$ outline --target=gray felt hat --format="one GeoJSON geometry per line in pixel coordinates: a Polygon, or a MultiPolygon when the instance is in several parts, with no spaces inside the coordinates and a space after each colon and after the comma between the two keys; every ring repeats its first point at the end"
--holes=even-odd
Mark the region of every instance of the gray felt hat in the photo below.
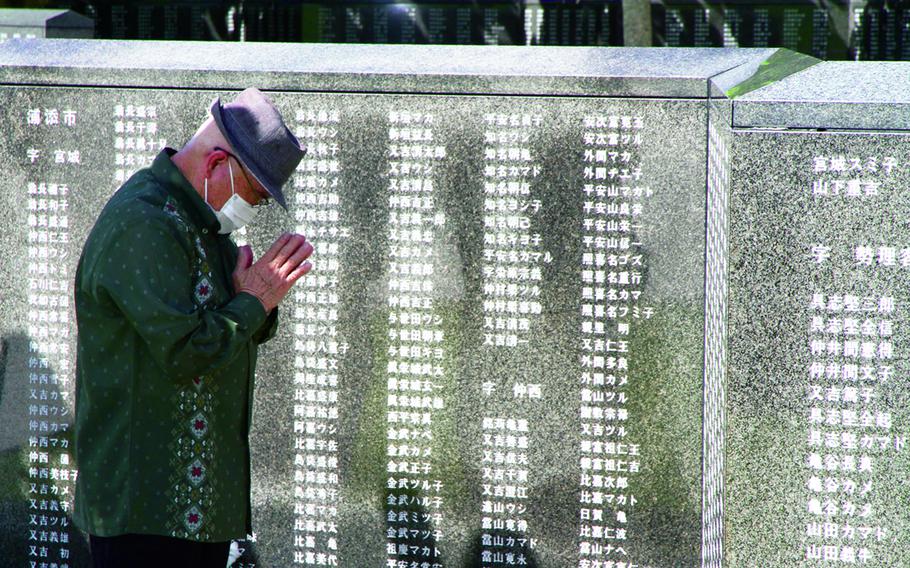
{"type": "Polygon", "coordinates": [[[216,98],[211,107],[211,113],[216,124],[243,164],[257,180],[282,207],[288,209],[282,188],[291,177],[306,151],[285,124],[279,112],[269,98],[255,88],[248,88],[239,94],[232,103],[222,104],[220,98],[216,98]]]}

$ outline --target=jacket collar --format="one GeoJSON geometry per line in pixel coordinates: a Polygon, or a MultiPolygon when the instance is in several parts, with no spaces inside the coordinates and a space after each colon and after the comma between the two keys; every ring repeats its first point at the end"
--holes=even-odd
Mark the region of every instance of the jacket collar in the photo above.
{"type": "Polygon", "coordinates": [[[211,209],[203,200],[195,189],[171,160],[171,156],[177,153],[175,149],[165,147],[156,157],[151,166],[151,172],[162,184],[171,196],[177,200],[182,208],[189,216],[192,223],[198,227],[206,229],[213,234],[217,234],[220,228],[220,224],[211,209]]]}

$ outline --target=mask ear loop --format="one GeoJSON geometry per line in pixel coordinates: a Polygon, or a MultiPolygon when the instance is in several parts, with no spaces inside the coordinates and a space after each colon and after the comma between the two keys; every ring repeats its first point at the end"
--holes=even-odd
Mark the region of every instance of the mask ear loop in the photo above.
{"type": "Polygon", "coordinates": [[[234,196],[235,192],[234,186],[233,177],[232,167],[230,162],[230,158],[228,158],[229,175],[230,177],[232,193],[232,197],[234,196]]]}
{"type": "MultiPolygon", "coordinates": [[[[232,193],[232,197],[236,193],[234,187],[232,167],[229,158],[228,160],[229,174],[230,178],[232,193]]],[[[207,195],[208,179],[207,176],[204,180],[204,200],[206,204],[208,204],[207,195]]]]}

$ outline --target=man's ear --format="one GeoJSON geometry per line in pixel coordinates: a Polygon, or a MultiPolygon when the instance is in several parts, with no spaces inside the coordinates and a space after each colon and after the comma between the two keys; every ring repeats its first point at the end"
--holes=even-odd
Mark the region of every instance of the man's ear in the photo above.
{"type": "Polygon", "coordinates": [[[204,174],[206,179],[210,178],[214,169],[227,159],[228,157],[227,153],[222,150],[212,148],[214,149],[209,150],[205,157],[204,164],[205,169],[204,174]]]}

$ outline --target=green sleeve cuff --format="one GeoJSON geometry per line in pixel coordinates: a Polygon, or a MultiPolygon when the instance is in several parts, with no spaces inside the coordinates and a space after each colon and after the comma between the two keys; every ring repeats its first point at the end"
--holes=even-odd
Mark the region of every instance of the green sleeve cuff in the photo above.
{"type": "Polygon", "coordinates": [[[263,325],[254,335],[253,339],[258,344],[264,343],[272,339],[276,334],[278,326],[278,315],[279,307],[276,306],[271,312],[269,312],[263,325]]]}
{"type": "Polygon", "coordinates": [[[240,323],[248,330],[251,335],[261,328],[267,317],[267,314],[264,307],[258,298],[246,292],[240,292],[228,304],[232,310],[235,310],[240,317],[240,323]]]}

